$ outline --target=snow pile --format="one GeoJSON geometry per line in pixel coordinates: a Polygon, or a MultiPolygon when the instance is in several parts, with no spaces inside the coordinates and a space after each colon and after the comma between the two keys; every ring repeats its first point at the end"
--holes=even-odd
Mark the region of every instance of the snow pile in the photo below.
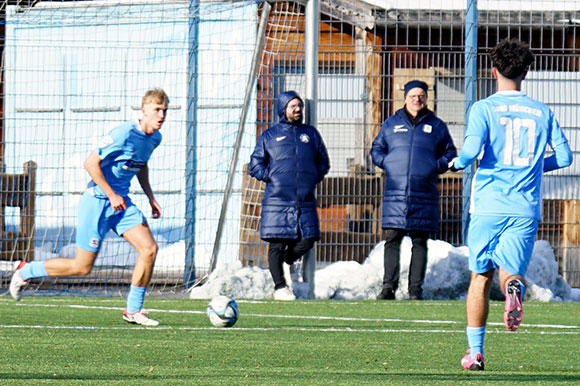
{"type": "MultiPolygon", "coordinates": [[[[382,287],[383,265],[383,242],[377,245],[362,264],[353,261],[345,262],[336,262],[316,271],[315,276],[315,298],[320,299],[375,299],[382,287]]],[[[455,247],[443,241],[437,240],[428,240],[428,266],[423,290],[425,299],[464,299],[469,285],[470,275],[468,268],[468,247],[455,247]]],[[[191,289],[191,298],[210,298],[220,295],[226,295],[240,299],[267,299],[272,298],[274,287],[268,270],[255,267],[243,267],[239,262],[218,269],[212,273],[205,284],[191,289]]],[[[570,288],[558,273],[558,269],[552,248],[547,241],[536,241],[531,262],[526,277],[527,282],[526,301],[580,301],[580,290],[570,288]]],[[[397,299],[408,299],[407,287],[408,271],[411,254],[411,240],[405,237],[401,246],[401,264],[400,287],[396,294],[397,299]]],[[[293,288],[298,298],[307,298],[308,288],[307,283],[293,282],[293,288]]],[[[500,300],[501,295],[496,278],[491,297],[500,300]]]]}

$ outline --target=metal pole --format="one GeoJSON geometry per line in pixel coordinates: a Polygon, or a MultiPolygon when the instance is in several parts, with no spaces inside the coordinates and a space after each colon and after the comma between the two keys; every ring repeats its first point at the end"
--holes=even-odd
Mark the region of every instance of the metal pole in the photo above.
{"type": "MultiPolygon", "coordinates": [[[[477,94],[477,55],[478,41],[477,37],[478,27],[478,19],[477,0],[467,0],[465,38],[465,128],[467,128],[470,109],[473,104],[476,100],[477,94]]],[[[469,220],[469,211],[471,188],[473,173],[473,165],[471,165],[463,171],[463,198],[462,227],[463,243],[467,244],[467,236],[469,220]]]]}
{"type": "MultiPolygon", "coordinates": [[[[305,16],[305,78],[306,82],[305,111],[306,123],[312,126],[317,126],[317,121],[316,112],[318,80],[318,60],[319,42],[320,4],[319,0],[308,0],[306,5],[305,16]]],[[[314,274],[316,266],[316,250],[314,246],[303,258],[303,280],[309,284],[309,298],[314,298],[314,274]]]]}
{"type": "Polygon", "coordinates": [[[187,116],[186,137],[186,168],[185,173],[186,183],[185,236],[185,248],[186,254],[185,259],[184,282],[185,289],[193,285],[195,278],[195,246],[196,190],[197,156],[196,152],[197,144],[197,113],[198,91],[198,38],[199,34],[200,10],[199,0],[191,0],[189,10],[189,45],[188,68],[187,116]]]}
{"type": "Polygon", "coordinates": [[[255,81],[257,76],[265,35],[266,26],[271,8],[269,3],[265,2],[263,6],[259,26],[257,39],[252,60],[249,77],[246,88],[243,106],[239,123],[228,174],[228,176],[217,229],[215,241],[210,263],[210,274],[215,269],[217,262],[217,257],[219,252],[224,225],[227,213],[227,208],[231,194],[241,145],[247,113],[249,106],[255,81]]]}
{"type": "Polygon", "coordinates": [[[312,126],[316,126],[317,122],[316,112],[317,92],[318,70],[319,31],[320,4],[318,0],[308,0],[305,12],[305,76],[306,83],[305,108],[305,122],[312,126]]]}

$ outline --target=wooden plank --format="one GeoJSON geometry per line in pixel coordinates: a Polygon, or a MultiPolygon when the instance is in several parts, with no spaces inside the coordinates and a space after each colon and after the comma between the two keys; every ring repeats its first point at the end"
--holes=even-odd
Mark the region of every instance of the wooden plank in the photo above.
{"type": "MultiPolygon", "coordinates": [[[[362,263],[369,254],[372,249],[382,240],[382,236],[378,234],[341,231],[321,231],[321,240],[315,244],[317,252],[318,259],[330,262],[343,261],[356,261],[362,263]]],[[[240,244],[240,259],[244,266],[256,266],[264,268],[268,267],[267,256],[267,243],[260,241],[259,232],[255,232],[246,235],[246,242],[240,244]]]]}
{"type": "MultiPolygon", "coordinates": [[[[365,120],[370,127],[365,130],[366,134],[365,143],[369,146],[377,135],[384,120],[382,116],[383,83],[382,68],[383,56],[381,52],[382,38],[370,32],[357,27],[355,39],[356,47],[356,74],[366,74],[366,94],[365,110],[366,118],[365,120]]],[[[364,150],[370,152],[370,147],[364,150]]]]}
{"type": "Polygon", "coordinates": [[[31,161],[24,163],[24,172],[21,174],[0,174],[0,238],[1,242],[0,253],[1,260],[14,261],[18,260],[31,261],[34,259],[35,227],[35,192],[36,164],[31,161]],[[18,207],[20,210],[19,232],[5,232],[5,207],[18,207]]]}
{"type": "Polygon", "coordinates": [[[372,249],[382,240],[382,234],[351,232],[346,231],[340,232],[327,231],[321,233],[321,239],[316,245],[318,259],[330,262],[341,261],[355,261],[362,263],[369,254],[372,249]]]}
{"type": "Polygon", "coordinates": [[[327,177],[321,183],[317,185],[317,196],[318,206],[325,207],[350,204],[379,206],[382,202],[382,187],[383,181],[381,177],[377,176],[351,176],[347,177],[327,177]]]}
{"type": "Polygon", "coordinates": [[[393,72],[394,77],[393,82],[393,94],[394,111],[404,106],[404,85],[409,81],[417,79],[426,82],[428,86],[428,95],[427,106],[431,111],[435,111],[435,107],[434,103],[435,97],[434,93],[435,85],[435,70],[432,68],[395,68],[393,72]]]}
{"type": "Polygon", "coordinates": [[[562,247],[563,254],[560,266],[564,280],[573,287],[580,287],[580,200],[564,200],[563,218],[562,247]]]}

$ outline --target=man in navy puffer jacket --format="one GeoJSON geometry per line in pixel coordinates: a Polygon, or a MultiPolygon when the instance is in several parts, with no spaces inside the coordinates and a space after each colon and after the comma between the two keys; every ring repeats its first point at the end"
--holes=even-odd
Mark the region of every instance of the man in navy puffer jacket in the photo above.
{"type": "Polygon", "coordinates": [[[448,170],[448,164],[458,153],[445,123],[427,108],[427,83],[414,79],[405,85],[405,106],[384,122],[379,133],[373,142],[371,152],[373,163],[385,171],[386,180],[384,190],[382,213],[382,228],[386,230],[384,257],[384,276],[382,292],[378,295],[378,299],[394,299],[399,282],[399,261],[400,245],[403,237],[408,234],[412,240],[412,254],[409,272],[409,298],[418,300],[422,299],[422,289],[427,263],[427,239],[431,233],[437,233],[439,229],[439,207],[438,176],[448,170]]]}
{"type": "Polygon", "coordinates": [[[295,296],[287,285],[283,273],[283,262],[291,264],[308,252],[320,237],[319,219],[316,209],[315,187],[328,172],[330,167],[328,154],[324,143],[316,128],[302,123],[304,102],[295,91],[287,91],[278,96],[277,109],[281,121],[262,133],[251,156],[250,167],[250,175],[259,180],[266,182],[261,215],[261,238],[269,243],[268,261],[275,287],[274,298],[278,300],[294,300],[295,296]]]}

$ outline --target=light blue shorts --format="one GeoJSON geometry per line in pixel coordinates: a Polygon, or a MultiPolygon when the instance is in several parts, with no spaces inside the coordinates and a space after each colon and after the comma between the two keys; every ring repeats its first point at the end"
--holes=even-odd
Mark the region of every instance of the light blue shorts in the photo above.
{"type": "Polygon", "coordinates": [[[485,216],[471,215],[468,233],[469,263],[470,271],[481,274],[500,267],[512,275],[525,276],[532,254],[539,223],[535,218],[525,217],[485,216]]]}
{"type": "Polygon", "coordinates": [[[128,230],[140,224],[146,222],[146,218],[135,204],[126,196],[127,209],[115,212],[111,206],[108,198],[100,199],[86,192],[82,195],[79,206],[78,223],[76,233],[76,245],[81,249],[93,252],[97,252],[106,233],[111,230],[121,236],[128,230]]]}

